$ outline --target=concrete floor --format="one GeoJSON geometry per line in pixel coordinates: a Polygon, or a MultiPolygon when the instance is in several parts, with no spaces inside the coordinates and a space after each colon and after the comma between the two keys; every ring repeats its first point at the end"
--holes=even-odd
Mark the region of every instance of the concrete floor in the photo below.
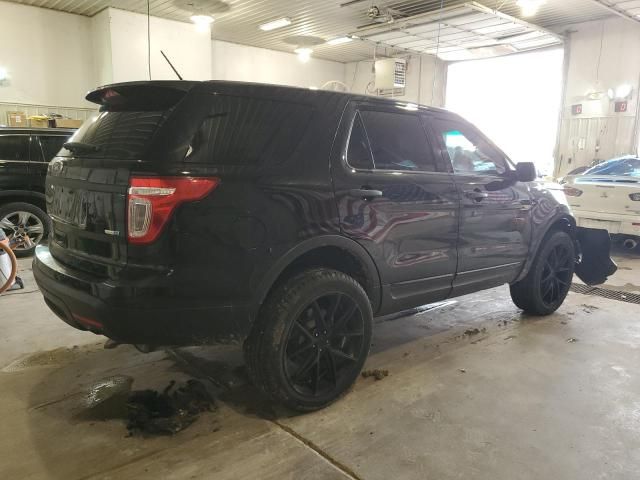
{"type": "MultiPolygon", "coordinates": [[[[187,479],[286,478],[305,479],[428,479],[626,479],[637,478],[640,467],[640,377],[636,374],[640,359],[640,305],[573,293],[557,314],[543,319],[525,317],[511,304],[506,287],[463,297],[421,314],[377,321],[372,352],[366,368],[387,368],[391,375],[380,381],[362,378],[345,398],[323,411],[299,416],[266,403],[244,378],[239,350],[228,347],[193,348],[142,354],[127,346],[105,351],[99,337],[71,329],[50,314],[33,284],[28,262],[21,261],[28,289],[0,297],[0,478],[7,479],[187,479]],[[118,373],[133,376],[135,389],[163,389],[169,381],[198,377],[217,393],[218,410],[203,415],[195,424],[173,437],[129,438],[122,420],[95,421],[82,418],[83,392],[96,381],[118,373]],[[464,334],[477,327],[481,333],[464,334]]],[[[640,292],[640,258],[628,255],[618,258],[621,270],[610,282],[609,288],[640,292]]]]}

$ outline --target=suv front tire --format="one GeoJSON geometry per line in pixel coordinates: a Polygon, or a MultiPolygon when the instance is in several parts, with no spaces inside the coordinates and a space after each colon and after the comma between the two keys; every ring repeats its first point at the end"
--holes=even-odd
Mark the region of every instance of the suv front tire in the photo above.
{"type": "Polygon", "coordinates": [[[569,291],[575,268],[575,248],[571,237],[565,231],[556,231],[549,234],[540,248],[532,265],[526,277],[520,281],[510,286],[511,297],[515,305],[529,314],[542,316],[549,315],[557,310],[563,303],[569,291]]]}

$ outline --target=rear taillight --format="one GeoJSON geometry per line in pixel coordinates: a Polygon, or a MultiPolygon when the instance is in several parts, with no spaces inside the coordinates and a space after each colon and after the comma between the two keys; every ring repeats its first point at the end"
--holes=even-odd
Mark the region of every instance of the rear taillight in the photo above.
{"type": "Polygon", "coordinates": [[[564,188],[564,192],[567,196],[578,197],[582,195],[583,191],[573,187],[565,186],[564,188]]]}
{"type": "Polygon", "coordinates": [[[162,231],[175,208],[182,203],[200,200],[207,196],[220,183],[220,179],[216,177],[203,178],[185,177],[132,177],[129,182],[128,197],[128,210],[127,235],[129,243],[136,244],[148,244],[154,242],[162,231]]]}
{"type": "Polygon", "coordinates": [[[640,201],[640,193],[631,193],[633,194],[629,194],[629,198],[633,201],[640,201]]]}

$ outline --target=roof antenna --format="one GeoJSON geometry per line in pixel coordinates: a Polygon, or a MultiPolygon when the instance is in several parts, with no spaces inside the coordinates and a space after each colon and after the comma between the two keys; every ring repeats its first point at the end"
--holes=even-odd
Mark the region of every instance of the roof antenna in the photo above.
{"type": "Polygon", "coordinates": [[[183,78],[176,69],[166,55],[161,49],[160,51],[161,53],[164,58],[172,69],[179,79],[179,80],[183,80],[183,78]]]}

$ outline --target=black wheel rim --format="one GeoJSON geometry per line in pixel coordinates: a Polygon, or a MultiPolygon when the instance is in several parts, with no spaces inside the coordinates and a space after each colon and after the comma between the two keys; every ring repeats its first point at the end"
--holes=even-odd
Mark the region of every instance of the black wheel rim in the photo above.
{"type": "Polygon", "coordinates": [[[345,380],[351,377],[354,369],[358,367],[363,350],[365,337],[363,314],[357,303],[350,297],[341,293],[332,293],[320,297],[305,307],[293,323],[289,331],[284,350],[284,364],[286,377],[292,388],[302,395],[316,398],[325,396],[341,390],[345,380]]]}
{"type": "Polygon", "coordinates": [[[551,250],[545,262],[541,279],[541,293],[543,301],[548,305],[555,304],[565,296],[570,286],[572,271],[572,265],[573,259],[567,247],[563,245],[558,245],[551,250]]]}

